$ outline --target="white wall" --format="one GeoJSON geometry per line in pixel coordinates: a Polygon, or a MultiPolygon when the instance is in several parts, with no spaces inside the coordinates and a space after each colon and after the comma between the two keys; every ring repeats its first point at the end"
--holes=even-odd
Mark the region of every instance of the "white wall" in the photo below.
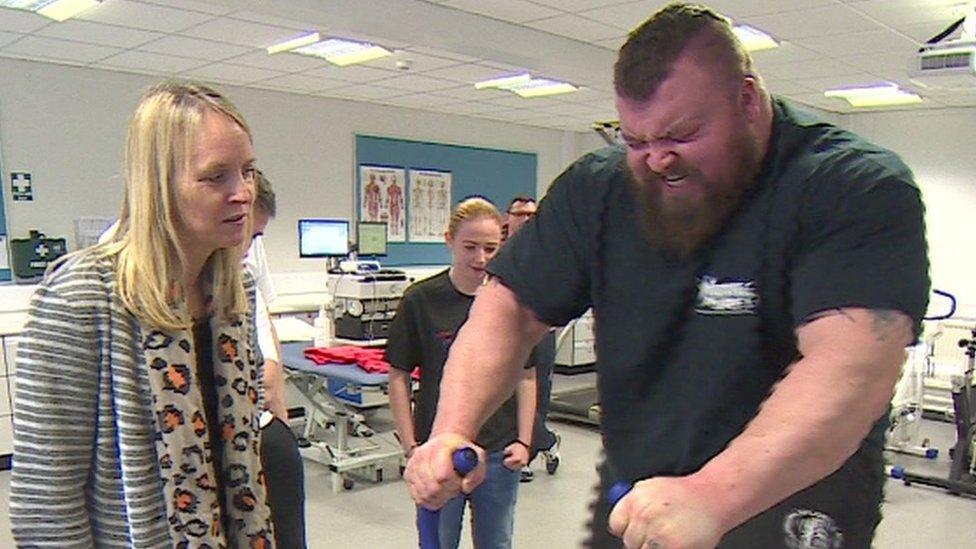
{"type": "Polygon", "coordinates": [[[873,142],[899,153],[914,173],[925,201],[927,232],[933,287],[954,293],[960,301],[960,315],[976,318],[976,257],[972,239],[976,234],[976,154],[972,140],[976,133],[976,108],[960,108],[925,111],[908,111],[846,115],[841,124],[873,142]]]}
{"type": "MultiPolygon", "coordinates": [[[[589,148],[587,135],[378,105],[218,85],[238,105],[253,128],[258,163],[271,179],[278,194],[278,217],[268,229],[266,245],[275,272],[322,269],[320,262],[297,259],[296,222],[298,217],[319,216],[352,217],[354,210],[354,134],[359,133],[536,153],[538,161],[537,183],[540,196],[565,166],[589,148]]],[[[4,189],[9,234],[15,238],[26,236],[28,229],[37,228],[51,236],[66,236],[73,248],[73,220],[80,216],[117,216],[122,195],[121,171],[123,142],[127,120],[144,88],[159,79],[154,77],[5,59],[0,63],[0,137],[5,186],[10,171],[31,171],[36,194],[33,202],[11,202],[9,188],[4,189]]]]}

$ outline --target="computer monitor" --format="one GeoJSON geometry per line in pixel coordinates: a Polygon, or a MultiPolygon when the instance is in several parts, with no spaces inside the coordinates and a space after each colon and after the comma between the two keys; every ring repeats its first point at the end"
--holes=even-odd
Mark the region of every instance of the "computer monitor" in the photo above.
{"type": "Polygon", "coordinates": [[[345,257],[349,250],[349,221],[341,219],[299,219],[298,224],[299,248],[299,254],[301,258],[316,258],[345,257]]]}
{"type": "Polygon", "coordinates": [[[357,224],[357,247],[359,256],[387,256],[387,224],[382,222],[373,222],[359,221],[357,224]]]}

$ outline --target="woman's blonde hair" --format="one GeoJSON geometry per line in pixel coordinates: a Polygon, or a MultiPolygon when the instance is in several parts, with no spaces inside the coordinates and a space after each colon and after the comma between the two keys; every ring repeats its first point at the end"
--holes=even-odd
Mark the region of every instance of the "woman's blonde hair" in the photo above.
{"type": "Polygon", "coordinates": [[[493,218],[500,226],[503,224],[503,219],[500,213],[493,203],[483,197],[473,196],[464,199],[457,204],[451,215],[448,226],[447,232],[451,237],[455,236],[461,224],[465,221],[485,217],[493,218]]]}
{"type": "MultiPolygon", "coordinates": [[[[143,96],[130,121],[127,133],[124,163],[124,198],[118,228],[113,238],[100,248],[104,254],[117,256],[118,293],[126,306],[143,322],[161,329],[181,329],[192,324],[188,309],[174,306],[186,293],[183,283],[183,266],[186,260],[175,224],[182,214],[178,211],[177,180],[189,170],[190,153],[206,112],[211,111],[230,117],[251,137],[251,131],[237,108],[221,94],[201,84],[190,82],[166,81],[151,87],[143,96]]],[[[209,275],[216,313],[227,320],[241,314],[249,308],[243,288],[242,249],[240,245],[215,251],[207,261],[202,276],[209,275]]]]}

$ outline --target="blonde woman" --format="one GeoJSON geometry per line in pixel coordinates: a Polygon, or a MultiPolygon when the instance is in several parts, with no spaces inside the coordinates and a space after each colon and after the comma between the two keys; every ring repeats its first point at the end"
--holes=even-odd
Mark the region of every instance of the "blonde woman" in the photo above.
{"type": "MultiPolygon", "coordinates": [[[[487,264],[494,256],[500,247],[502,219],[496,207],[482,197],[464,199],[453,211],[445,237],[452,259],[450,268],[409,288],[402,300],[390,329],[385,356],[391,365],[389,383],[390,403],[399,437],[409,460],[414,448],[428,439],[436,411],[441,377],[451,344],[457,332],[466,319],[477,289],[485,282],[487,264]],[[415,366],[420,366],[419,396],[411,414],[410,375],[415,366]]],[[[487,473],[485,482],[470,494],[455,497],[440,509],[439,539],[442,548],[458,547],[465,504],[471,502],[474,546],[481,548],[506,548],[512,545],[515,506],[521,468],[527,465],[531,448],[535,408],[536,383],[534,368],[526,367],[514,395],[485,423],[476,440],[477,444],[487,452],[487,473]]]]}
{"type": "Polygon", "coordinates": [[[125,193],[118,230],[108,242],[71,254],[50,269],[33,298],[17,359],[18,379],[14,419],[14,466],[11,484],[10,518],[15,539],[20,546],[91,547],[249,547],[270,545],[273,536],[258,452],[261,379],[253,333],[253,284],[241,271],[242,242],[250,236],[250,214],[254,193],[254,158],[250,130],[237,109],[219,93],[198,84],[167,82],[147,90],[130,121],[125,148],[125,193]]]}

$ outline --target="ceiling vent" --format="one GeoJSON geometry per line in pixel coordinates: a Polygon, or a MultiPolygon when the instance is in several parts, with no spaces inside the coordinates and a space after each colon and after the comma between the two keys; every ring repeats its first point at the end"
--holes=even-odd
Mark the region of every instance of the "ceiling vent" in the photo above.
{"type": "Polygon", "coordinates": [[[976,89],[976,8],[969,7],[964,17],[955,22],[939,34],[931,39],[919,49],[910,72],[911,79],[924,87],[939,89],[958,89],[963,88],[976,89]],[[952,34],[960,30],[958,38],[946,40],[952,34]]]}

